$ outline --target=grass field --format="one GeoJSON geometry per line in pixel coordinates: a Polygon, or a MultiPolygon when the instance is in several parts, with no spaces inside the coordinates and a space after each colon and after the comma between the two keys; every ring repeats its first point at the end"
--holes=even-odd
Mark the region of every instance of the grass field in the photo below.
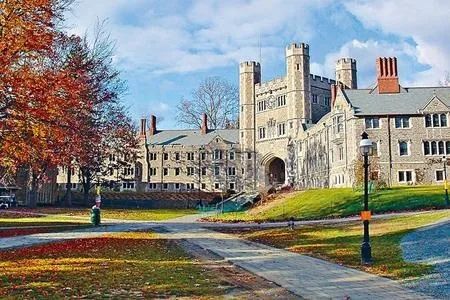
{"type": "MultiPolygon", "coordinates": [[[[13,211],[17,211],[20,213],[15,213],[7,211],[0,211],[0,227],[23,226],[40,226],[63,225],[73,225],[90,223],[90,209],[72,208],[43,208],[31,209],[21,208],[13,211]],[[35,215],[37,214],[46,214],[44,215],[35,215]]],[[[197,212],[195,210],[179,209],[175,210],[163,209],[102,209],[101,214],[102,219],[136,220],[137,221],[160,221],[179,217],[197,212]]]]}
{"type": "Polygon", "coordinates": [[[373,220],[370,225],[370,230],[372,253],[374,264],[368,268],[360,265],[360,248],[362,240],[362,222],[354,222],[337,225],[307,226],[292,230],[286,228],[243,232],[238,234],[247,239],[287,250],[333,261],[348,266],[361,269],[368,272],[394,279],[409,279],[425,274],[431,270],[431,266],[420,264],[408,263],[403,260],[400,245],[400,241],[403,236],[415,229],[445,218],[450,218],[450,210],[441,210],[443,211],[427,212],[411,216],[397,217],[390,219],[373,220]]]}
{"type": "Polygon", "coordinates": [[[189,296],[189,297],[211,299],[223,294],[223,290],[220,286],[222,281],[210,271],[203,269],[200,264],[186,255],[184,251],[172,241],[159,239],[156,234],[149,232],[138,232],[116,234],[100,238],[74,240],[39,246],[8,251],[0,251],[0,299],[60,299],[77,298],[100,299],[163,298],[189,296]]]}
{"type": "MultiPolygon", "coordinates": [[[[235,221],[274,221],[285,220],[292,217],[298,220],[304,220],[350,216],[359,214],[363,207],[362,202],[363,196],[361,192],[354,191],[349,188],[333,189],[316,189],[292,193],[283,195],[264,206],[254,208],[248,211],[236,213],[228,213],[210,218],[210,220],[235,221]]],[[[369,204],[369,209],[376,213],[396,212],[403,211],[420,210],[442,208],[445,206],[443,186],[417,186],[415,187],[398,187],[377,191],[370,195],[369,204]]]]}

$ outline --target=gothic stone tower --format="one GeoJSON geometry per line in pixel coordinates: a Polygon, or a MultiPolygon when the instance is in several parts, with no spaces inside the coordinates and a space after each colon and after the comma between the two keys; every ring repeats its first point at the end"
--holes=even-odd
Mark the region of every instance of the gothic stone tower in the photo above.
{"type": "Polygon", "coordinates": [[[356,60],[351,58],[342,58],[337,61],[336,66],[336,81],[342,83],[345,89],[357,89],[357,75],[356,60]]]}
{"type": "Polygon", "coordinates": [[[286,65],[287,71],[286,75],[287,85],[287,99],[289,124],[293,124],[293,126],[288,126],[290,135],[294,136],[301,124],[309,123],[311,119],[310,92],[310,66],[309,45],[302,43],[299,44],[293,43],[286,48],[286,65]]]}
{"type": "Polygon", "coordinates": [[[255,109],[255,85],[261,83],[261,69],[259,63],[253,61],[240,63],[239,73],[240,95],[240,104],[239,127],[241,150],[243,156],[242,161],[242,167],[244,170],[243,178],[244,185],[244,189],[249,190],[256,190],[256,148],[255,109]]]}

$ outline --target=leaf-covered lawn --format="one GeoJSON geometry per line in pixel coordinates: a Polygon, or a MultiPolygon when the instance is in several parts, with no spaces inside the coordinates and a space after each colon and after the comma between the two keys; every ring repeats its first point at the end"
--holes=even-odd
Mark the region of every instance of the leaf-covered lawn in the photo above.
{"type": "Polygon", "coordinates": [[[220,288],[220,279],[212,275],[210,271],[206,271],[195,261],[190,258],[172,241],[159,239],[156,234],[147,232],[113,234],[107,237],[74,240],[8,251],[0,251],[0,298],[31,299],[87,298],[92,299],[118,298],[122,299],[182,296],[213,298],[224,293],[220,288]]]}
{"type": "MultiPolygon", "coordinates": [[[[363,208],[362,202],[363,196],[361,192],[353,190],[349,188],[333,188],[331,189],[313,189],[281,195],[278,199],[272,201],[266,205],[249,210],[250,211],[235,213],[229,213],[208,218],[211,220],[228,221],[273,221],[286,220],[292,217],[298,220],[303,220],[342,217],[354,215],[358,215],[363,208]]],[[[445,208],[444,191],[442,186],[434,186],[419,186],[397,187],[375,191],[370,195],[369,208],[372,212],[379,213],[445,208]]]]}
{"type": "Polygon", "coordinates": [[[43,227],[27,228],[14,228],[0,229],[0,238],[20,236],[41,233],[60,232],[79,229],[90,227],[90,225],[67,225],[69,226],[64,225],[64,226],[43,227]]]}
{"type": "MultiPolygon", "coordinates": [[[[241,236],[250,240],[295,252],[309,255],[329,260],[379,275],[395,279],[400,279],[416,277],[425,274],[432,268],[428,265],[405,262],[402,257],[400,241],[403,236],[413,230],[444,218],[450,218],[450,210],[446,210],[396,218],[373,220],[370,224],[370,230],[372,253],[374,264],[369,267],[361,266],[360,248],[362,241],[362,232],[363,228],[361,222],[354,222],[336,225],[308,226],[300,227],[292,231],[287,228],[252,231],[241,233],[241,236]]],[[[424,247],[432,247],[432,245],[424,245],[424,247]]]]}

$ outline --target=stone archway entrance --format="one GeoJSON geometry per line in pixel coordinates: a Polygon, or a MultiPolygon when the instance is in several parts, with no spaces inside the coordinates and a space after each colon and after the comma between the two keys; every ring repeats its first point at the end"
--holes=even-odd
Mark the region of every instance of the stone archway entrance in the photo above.
{"type": "Polygon", "coordinates": [[[268,162],[267,167],[267,181],[270,185],[275,186],[284,184],[286,179],[285,162],[281,159],[277,157],[274,158],[268,162]]]}

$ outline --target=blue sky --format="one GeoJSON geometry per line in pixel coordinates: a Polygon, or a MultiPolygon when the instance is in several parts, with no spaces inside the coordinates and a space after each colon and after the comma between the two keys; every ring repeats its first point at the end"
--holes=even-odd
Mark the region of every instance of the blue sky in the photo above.
{"type": "Polygon", "coordinates": [[[379,56],[396,56],[399,60],[399,73],[401,85],[410,86],[436,85],[450,69],[450,0],[419,1],[415,0],[376,1],[354,0],[350,1],[316,0],[230,0],[226,1],[204,0],[199,1],[151,0],[79,0],[68,15],[69,32],[82,34],[92,29],[98,20],[107,20],[107,27],[116,43],[115,63],[128,83],[129,91],[124,100],[135,119],[152,114],[158,115],[158,128],[170,128],[179,127],[175,120],[176,106],[182,97],[188,98],[201,80],[209,76],[220,76],[237,85],[239,61],[259,60],[261,44],[262,72],[263,81],[285,74],[284,47],[292,42],[306,42],[310,44],[311,70],[314,74],[333,78],[334,62],[341,57],[357,58],[359,87],[363,88],[373,85],[375,81],[375,59],[379,56]]]}

